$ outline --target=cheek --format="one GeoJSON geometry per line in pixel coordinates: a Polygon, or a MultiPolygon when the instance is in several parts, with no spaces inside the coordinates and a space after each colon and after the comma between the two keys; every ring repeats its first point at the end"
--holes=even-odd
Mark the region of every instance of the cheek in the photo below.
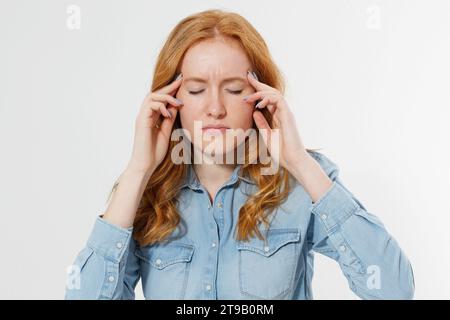
{"type": "Polygon", "coordinates": [[[184,119],[192,121],[197,120],[202,118],[202,114],[205,112],[199,103],[194,103],[190,101],[184,100],[182,100],[184,104],[183,105],[179,110],[180,117],[184,119]]]}
{"type": "Polygon", "coordinates": [[[182,128],[186,129],[190,131],[193,129],[193,124],[192,113],[187,110],[186,105],[184,105],[179,111],[180,123],[181,121],[182,128]]]}
{"type": "Polygon", "coordinates": [[[187,130],[192,134],[194,130],[194,122],[196,121],[200,121],[202,118],[202,112],[200,108],[194,104],[191,104],[183,100],[184,104],[180,109],[179,111],[179,115],[182,128],[186,129],[187,130]]]}
{"type": "Polygon", "coordinates": [[[233,127],[237,128],[241,128],[245,129],[252,128],[254,120],[253,119],[253,113],[254,111],[251,105],[245,102],[240,102],[233,104],[229,109],[229,114],[232,119],[232,121],[233,127]]]}

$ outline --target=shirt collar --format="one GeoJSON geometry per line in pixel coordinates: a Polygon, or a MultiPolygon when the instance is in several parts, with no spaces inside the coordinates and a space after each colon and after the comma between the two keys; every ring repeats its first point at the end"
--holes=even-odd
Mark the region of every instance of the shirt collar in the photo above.
{"type": "MultiPolygon", "coordinates": [[[[190,189],[197,190],[201,190],[201,184],[195,171],[192,164],[186,164],[187,168],[187,175],[185,180],[180,187],[180,189],[185,187],[189,187],[190,189]]],[[[234,169],[231,176],[227,182],[222,186],[227,186],[235,184],[239,180],[245,181],[250,184],[255,184],[255,182],[249,178],[244,177],[242,174],[242,165],[238,164],[234,169]]]]}

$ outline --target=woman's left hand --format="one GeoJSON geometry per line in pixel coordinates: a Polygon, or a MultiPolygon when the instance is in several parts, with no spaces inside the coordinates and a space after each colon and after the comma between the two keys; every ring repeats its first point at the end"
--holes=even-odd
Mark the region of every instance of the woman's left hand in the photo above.
{"type": "Polygon", "coordinates": [[[308,155],[296,126],[295,117],[289,108],[287,103],[280,91],[259,81],[248,71],[247,77],[250,84],[255,88],[256,92],[243,98],[245,101],[253,106],[255,101],[261,100],[254,108],[253,118],[256,124],[259,129],[266,129],[267,136],[263,135],[264,142],[273,158],[272,150],[275,148],[270,144],[278,141],[271,141],[271,135],[274,129],[278,129],[279,137],[279,159],[273,159],[290,172],[297,167],[300,161],[308,155]],[[271,128],[261,111],[258,111],[263,108],[267,108],[273,116],[273,128],[271,128]]]}

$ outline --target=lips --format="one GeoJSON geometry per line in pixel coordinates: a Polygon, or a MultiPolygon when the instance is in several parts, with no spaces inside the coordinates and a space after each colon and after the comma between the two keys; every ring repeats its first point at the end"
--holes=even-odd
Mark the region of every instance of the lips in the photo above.
{"type": "Polygon", "coordinates": [[[225,133],[227,129],[229,129],[230,128],[223,125],[209,125],[202,128],[202,132],[206,134],[217,135],[225,133]]]}

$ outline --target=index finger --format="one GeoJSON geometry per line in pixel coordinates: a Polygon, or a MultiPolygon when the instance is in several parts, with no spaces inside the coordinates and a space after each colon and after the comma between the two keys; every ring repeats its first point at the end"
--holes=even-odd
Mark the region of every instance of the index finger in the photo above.
{"type": "Polygon", "coordinates": [[[252,71],[248,70],[247,73],[247,78],[249,81],[250,85],[251,85],[258,91],[264,90],[273,89],[273,88],[259,81],[259,80],[256,75],[257,74],[252,71]]]}
{"type": "Polygon", "coordinates": [[[159,92],[157,93],[170,94],[172,93],[181,85],[183,76],[182,73],[179,73],[175,80],[169,84],[157,91],[159,92]]]}

